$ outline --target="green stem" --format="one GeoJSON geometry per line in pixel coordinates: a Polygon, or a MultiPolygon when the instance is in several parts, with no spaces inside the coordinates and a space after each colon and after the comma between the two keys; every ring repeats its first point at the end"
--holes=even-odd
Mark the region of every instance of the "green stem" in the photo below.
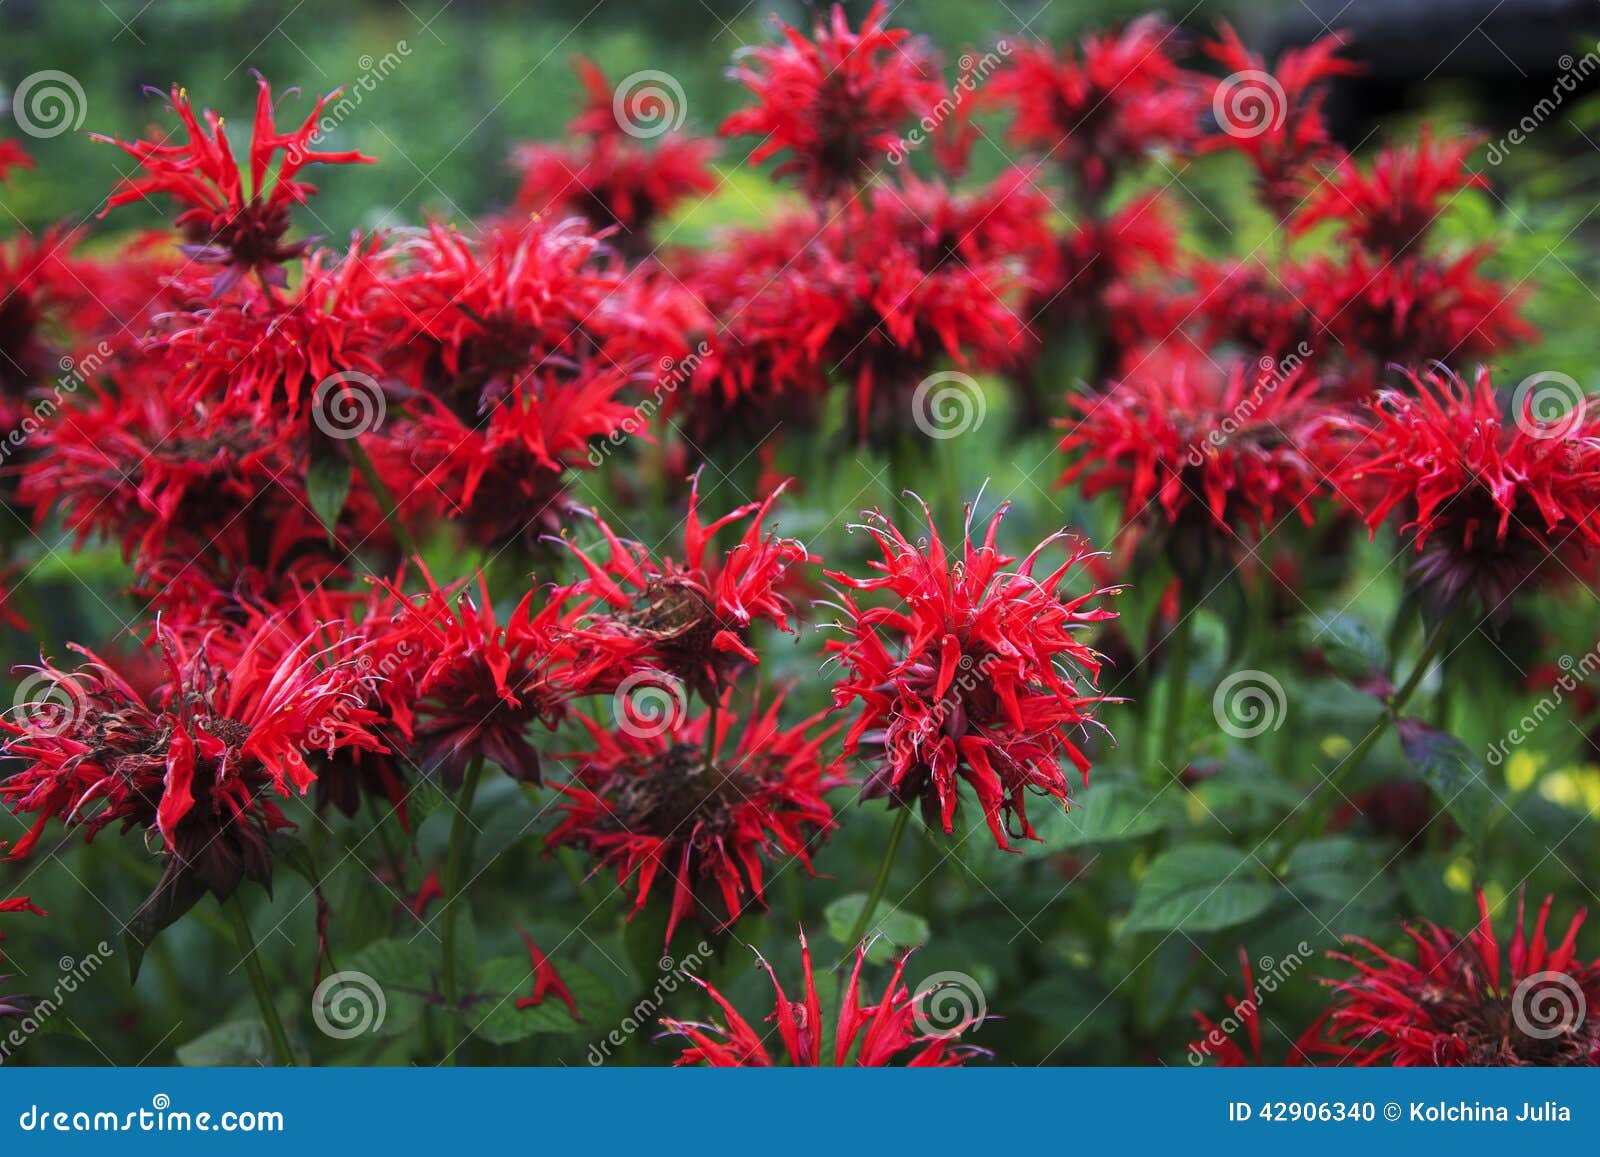
{"type": "Polygon", "coordinates": [[[860,943],[870,926],[872,918],[887,886],[895,856],[911,816],[911,806],[901,806],[895,818],[877,876],[847,941],[847,947],[852,949],[860,943]]]}
{"type": "Polygon", "coordinates": [[[253,989],[262,1019],[270,1036],[275,1062],[282,1067],[294,1066],[293,1053],[283,1026],[272,1000],[267,981],[242,902],[236,892],[221,905],[231,925],[235,944],[242,955],[244,967],[253,989]]]}
{"type": "Polygon", "coordinates": [[[441,978],[444,1006],[444,1065],[453,1066],[458,1045],[460,1005],[456,963],[456,933],[461,872],[467,846],[471,840],[472,827],[470,813],[482,774],[483,759],[480,755],[468,766],[452,822],[442,885],[445,903],[441,915],[442,968],[441,978]]]}
{"type": "Polygon", "coordinates": [[[556,849],[556,858],[568,876],[581,902],[591,910],[595,908],[582,866],[576,853],[571,847],[561,846],[556,849]]]}
{"type": "Polygon", "coordinates": [[[1451,615],[1441,620],[1430,634],[1424,648],[1407,680],[1392,699],[1392,711],[1397,713],[1409,700],[1419,686],[1446,641],[1448,630],[1455,616],[1451,615]]]}
{"type": "Polygon", "coordinates": [[[379,475],[370,457],[360,443],[359,438],[352,438],[348,442],[352,462],[383,512],[385,519],[405,553],[414,557],[420,554],[416,543],[400,516],[398,505],[388,488],[379,475]]]}
{"type": "Polygon", "coordinates": [[[391,874],[391,882],[396,889],[405,889],[405,873],[403,865],[403,858],[395,846],[375,796],[366,795],[366,803],[369,819],[377,835],[382,853],[391,874]]]}
{"type": "Polygon", "coordinates": [[[1191,655],[1194,612],[1180,601],[1177,623],[1170,635],[1171,653],[1166,677],[1167,691],[1162,736],[1161,761],[1167,773],[1173,775],[1181,773],[1183,708],[1185,703],[1191,655]]]}
{"type": "MultiPolygon", "coordinates": [[[[1309,812],[1308,821],[1296,835],[1301,838],[1320,829],[1335,800],[1342,797],[1341,787],[1359,768],[1391,724],[1396,721],[1419,687],[1428,670],[1446,642],[1456,615],[1452,614],[1442,619],[1431,632],[1413,669],[1405,682],[1387,700],[1384,712],[1355,747],[1335,769],[1323,786],[1317,802],[1309,812]]],[[[1299,837],[1286,844],[1290,851],[1299,843],[1299,837]]]]}

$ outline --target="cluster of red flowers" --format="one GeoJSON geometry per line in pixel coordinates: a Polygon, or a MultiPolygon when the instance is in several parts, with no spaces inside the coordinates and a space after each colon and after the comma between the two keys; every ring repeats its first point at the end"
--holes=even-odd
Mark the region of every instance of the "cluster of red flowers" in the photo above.
{"type": "MultiPolygon", "coordinates": [[[[1577,952],[1576,939],[1587,913],[1577,912],[1554,947],[1545,936],[1554,897],[1542,901],[1530,936],[1526,929],[1524,892],[1518,893],[1512,937],[1505,946],[1494,932],[1488,900],[1478,892],[1479,922],[1464,935],[1432,923],[1405,929],[1413,947],[1411,953],[1391,953],[1360,937],[1347,938],[1355,955],[1332,951],[1328,957],[1353,968],[1354,977],[1326,980],[1333,998],[1325,1012],[1290,1044],[1286,1063],[1423,1066],[1600,1066],[1600,958],[1585,962],[1577,952]]],[[[1245,999],[1228,998],[1228,1030],[1197,1010],[1194,1017],[1206,1037],[1191,1047],[1196,1056],[1212,1056],[1224,1067],[1263,1064],[1261,1009],[1247,955],[1240,949],[1245,999]]]]}
{"type": "MultiPolygon", "coordinates": [[[[28,857],[53,821],[86,834],[139,831],[162,859],[165,889],[227,898],[247,880],[268,884],[300,794],[350,813],[369,796],[400,814],[419,779],[471,800],[484,764],[557,796],[547,847],[580,854],[664,918],[667,945],[685,920],[728,928],[841,823],[827,797],[861,759],[860,793],[954,833],[965,784],[998,848],[1035,836],[1027,796],[1066,805],[1069,761],[1087,783],[1102,704],[1091,631],[1114,618],[1099,556],[1063,531],[1019,559],[997,544],[1003,505],[975,541],[970,506],[959,545],[908,536],[875,510],[862,528],[880,554],[865,577],[834,569],[773,527],[784,481],[709,519],[696,475],[683,498],[681,548],[631,542],[582,504],[583,477],[630,437],[669,443],[655,465],[815,421],[840,388],[854,439],[886,446],[906,434],[930,375],[954,367],[1010,380],[1023,417],[1058,420],[1063,482],[1118,497],[1134,535],[1192,589],[1217,578],[1282,521],[1356,511],[1375,529],[1403,509],[1419,586],[1444,603],[1471,591],[1493,613],[1527,580],[1582,565],[1600,498],[1600,428],[1583,408],[1553,428],[1504,411],[1488,380],[1390,371],[1480,356],[1528,335],[1517,297],[1481,273],[1487,252],[1448,253],[1431,228],[1452,199],[1482,182],[1467,170],[1468,146],[1422,138],[1361,167],[1336,144],[1321,115],[1328,80],[1350,71],[1335,37],[1285,55],[1254,119],[1236,78],[1268,73],[1227,27],[1203,51],[1235,74],[1222,81],[1185,66],[1178,31],[1151,17],[1068,48],[1022,45],[972,102],[1006,114],[1023,162],[977,188],[956,188],[973,135],[967,109],[928,130],[954,96],[932,47],[889,25],[881,2],[853,29],[841,10],[743,55],[734,74],[752,98],[720,126],[804,195],[769,221],[694,252],[670,246],[672,213],[717,187],[713,144],[681,131],[669,103],[644,132],[597,65],[577,64],[587,99],[563,143],[522,147],[512,210],[469,229],[441,222],[324,245],[299,233],[315,192],[303,170],[373,159],[320,146],[322,98],[287,132],[260,77],[248,157],[236,160],[219,116],[170,91],[175,138],[115,142],[139,168],[111,192],[106,210],[144,199],[173,210],[171,228],[107,258],[82,257],[66,230],[0,246],[0,420],[31,435],[0,497],[26,517],[120,545],[147,623],[148,658],[31,668],[31,697],[7,717],[0,799],[28,825],[8,855],[28,857]],[[1284,237],[1276,258],[1222,264],[1186,251],[1167,196],[1124,187],[1197,152],[1237,152],[1284,237]],[[786,691],[753,687],[772,631],[792,632],[819,573],[842,588],[832,711],[786,722],[786,691]],[[1085,392],[1052,396],[1058,330],[1088,338],[1085,392]],[[419,541],[482,560],[440,583],[421,560],[419,541]],[[506,589],[501,556],[571,578],[506,589]],[[50,379],[69,363],[78,398],[65,407],[50,379]],[[903,162],[931,132],[931,176],[903,162]],[[1315,231],[1326,244],[1302,259],[1291,243],[1315,231]]],[[[1418,968],[1382,953],[1339,989],[1324,1048],[1375,1059],[1484,1060],[1507,999],[1486,917],[1467,960],[1434,928],[1418,968]],[[1436,982],[1472,1032],[1440,1030],[1414,994],[1436,982]]],[[[876,1005],[862,1003],[863,947],[843,993],[833,1063],[956,1065],[973,1050],[924,1027],[899,963],[876,1005]]],[[[762,1039],[714,987],[723,1025],[668,1021],[691,1063],[771,1064],[762,1039]]],[[[803,938],[804,996],[792,1003],[777,983],[776,1029],[793,1064],[820,1064],[825,1029],[803,938]]],[[[1593,1002],[1600,973],[1545,945],[1543,911],[1531,946],[1513,941],[1510,976],[1569,971],[1593,1002]]],[[[1594,1062],[1597,1037],[1587,1021],[1550,1054],[1594,1062]]],[[[530,940],[537,990],[577,1004],[530,940]]],[[[0,141],[0,177],[27,157],[0,141]]]]}
{"type": "MultiPolygon", "coordinates": [[[[803,1000],[790,1001],[770,964],[760,961],[775,989],[776,1002],[772,1017],[789,1064],[798,1067],[836,1066],[883,1067],[897,1060],[909,1067],[956,1067],[981,1049],[959,1043],[962,1033],[977,1026],[970,1018],[942,1030],[930,1025],[926,1006],[935,993],[931,988],[912,993],[902,980],[906,957],[898,961],[877,1005],[863,1004],[860,974],[868,952],[865,944],[857,950],[853,969],[842,991],[831,1056],[823,1061],[824,1026],[809,947],[802,932],[800,939],[803,982],[803,1000]]],[[[678,1063],[726,1067],[767,1067],[775,1063],[760,1034],[717,989],[689,973],[689,978],[704,989],[725,1015],[726,1025],[704,1024],[667,1019],[662,1022],[667,1031],[689,1041],[678,1063]]]]}

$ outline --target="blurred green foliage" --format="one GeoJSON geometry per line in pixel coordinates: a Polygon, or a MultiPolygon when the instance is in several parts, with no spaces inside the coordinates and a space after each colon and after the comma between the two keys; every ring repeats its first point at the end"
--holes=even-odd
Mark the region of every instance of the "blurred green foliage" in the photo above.
{"type": "MultiPolygon", "coordinates": [[[[538,0],[532,3],[486,0],[365,0],[337,5],[303,0],[112,0],[84,3],[9,0],[0,7],[0,94],[42,68],[64,71],[81,84],[86,102],[81,132],[25,142],[41,163],[4,193],[9,214],[28,227],[90,217],[128,160],[83,135],[90,131],[127,138],[168,122],[160,97],[142,90],[182,84],[197,102],[245,124],[254,106],[249,68],[272,80],[284,121],[304,116],[315,97],[340,86],[361,94],[361,106],[330,138],[328,148],[357,148],[382,162],[373,168],[321,172],[323,191],[313,206],[319,231],[334,238],[356,227],[415,222],[423,211],[457,219],[503,205],[515,186],[506,158],[513,141],[559,137],[581,92],[568,63],[575,53],[599,60],[614,80],[646,68],[668,72],[686,92],[687,129],[710,133],[740,98],[724,74],[738,48],[770,37],[769,18],[808,21],[803,4],[712,0],[538,0]]],[[[906,0],[894,8],[894,22],[926,35],[952,53],[1005,36],[1035,35],[1055,39],[1147,9],[1133,0],[1095,0],[1071,4],[906,0]]],[[[155,222],[154,212],[131,206],[118,216],[123,225],[155,222]]],[[[1218,6],[1206,3],[1184,17],[1198,26],[1218,6]]],[[[853,0],[845,6],[858,18],[869,5],[853,0]]]]}
{"type": "MultiPolygon", "coordinates": [[[[1109,836],[1096,810],[1151,789],[1129,755],[1147,722],[1134,704],[1106,709],[1124,751],[1102,750],[1082,807],[1040,825],[1047,842],[1010,857],[977,839],[936,872],[955,846],[926,835],[908,840],[888,893],[933,933],[914,971],[962,970],[979,979],[997,1016],[975,1039],[1005,1059],[1082,1063],[1179,1061],[1193,1004],[1219,1015],[1237,943],[1280,961],[1304,939],[1323,951],[1337,932],[1390,935],[1398,911],[1458,924],[1470,919],[1469,881],[1499,863],[1534,892],[1574,897],[1573,873],[1595,874],[1592,812],[1600,805],[1600,773],[1574,765],[1571,728],[1561,721],[1489,775],[1509,806],[1474,857],[1442,839],[1362,885],[1390,851],[1372,840],[1297,850],[1286,881],[1259,872],[1246,899],[1271,901],[1236,927],[1163,938],[1107,919],[1134,910],[1139,881],[1162,848],[1229,840],[1236,830],[1265,830],[1331,767],[1369,723],[1373,702],[1292,667],[1286,637],[1238,637],[1224,612],[1201,614],[1188,723],[1196,761],[1222,769],[1194,793],[1166,792],[1109,836]],[[1215,728],[1207,691],[1238,657],[1284,676],[1294,727],[1257,745],[1230,744],[1215,728]],[[1121,982],[1152,952],[1147,991],[1127,992],[1121,982]],[[1195,977],[1195,945],[1214,963],[1195,977]]],[[[247,119],[253,95],[246,68],[306,91],[286,104],[283,119],[394,52],[398,62],[329,142],[378,156],[378,166],[329,170],[314,208],[322,233],[418,220],[425,210],[458,220],[505,203],[513,182],[504,160],[513,141],[558,136],[579,95],[565,58],[590,54],[615,78],[646,67],[670,72],[686,89],[690,127],[709,132],[739,98],[722,73],[738,46],[765,36],[766,6],[731,1],[515,4],[402,0],[331,5],[237,0],[0,5],[0,81],[55,67],[76,77],[88,98],[84,128],[127,136],[163,119],[160,102],[138,88],[180,81],[202,102],[247,119]]],[[[622,929],[620,896],[591,918],[571,880],[537,853],[536,835],[550,827],[549,792],[531,799],[497,777],[476,805],[482,837],[465,956],[486,963],[474,982],[502,997],[527,988],[519,928],[529,928],[580,993],[588,1023],[579,1033],[554,1016],[530,1042],[476,1044],[468,1060],[585,1063],[589,1049],[657,979],[622,929]]],[[[1041,431],[1015,433],[1004,392],[994,384],[985,423],[958,442],[936,442],[903,459],[879,457],[819,434],[784,444],[774,468],[802,475],[805,499],[781,507],[781,531],[805,539],[834,566],[860,573],[869,544],[840,528],[862,506],[890,506],[913,480],[955,536],[961,503],[987,484],[985,503],[1013,501],[1002,543],[1016,551],[1066,523],[1106,544],[1121,523],[1115,505],[1053,490],[1053,438],[1041,431]]],[[[1544,334],[1538,345],[1508,354],[1504,381],[1549,368],[1595,383],[1587,320],[1596,306],[1591,217],[1600,107],[1579,104],[1493,172],[1493,187],[1461,197],[1440,228],[1450,245],[1497,244],[1492,272],[1530,291],[1526,312],[1544,334]]],[[[246,1061],[261,1055],[247,989],[207,902],[157,943],[135,990],[117,958],[19,1059],[55,1063],[246,1061]]],[[[9,921],[13,990],[48,990],[57,961],[114,932],[152,885],[153,857],[109,831],[87,851],[0,868],[0,892],[33,894],[53,916],[9,921]]],[[[364,823],[324,822],[301,805],[291,811],[326,872],[338,964],[395,979],[438,954],[433,931],[404,918],[406,897],[375,882],[384,855],[364,823]]],[[[114,650],[137,609],[118,594],[128,572],[107,547],[72,555],[59,532],[13,530],[20,610],[39,627],[38,636],[6,631],[8,659],[77,638],[114,650]]],[[[405,1063],[420,1012],[396,998],[385,1034],[335,1047],[308,1024],[314,910],[304,885],[282,872],[276,894],[251,917],[292,1030],[322,1060],[405,1063]]],[[[737,930],[795,981],[794,920],[823,940],[830,908],[856,894],[876,863],[889,822],[881,808],[851,809],[808,880],[792,869],[774,882],[784,919],[746,919],[737,930]]],[[[7,187],[0,202],[15,225],[91,217],[125,163],[117,151],[72,134],[26,143],[40,164],[7,187]]],[[[1053,39],[1144,6],[906,0],[895,19],[955,49],[1027,29],[1053,39]]],[[[1429,685],[1430,707],[1475,751],[1485,750],[1518,708],[1525,639],[1514,628],[1502,646],[1480,639],[1451,663],[1470,694],[1429,685]]],[[[1238,168],[1223,159],[1167,175],[1199,246],[1240,253],[1266,238],[1269,223],[1251,214],[1238,168]]],[[[680,511],[641,499],[618,463],[574,480],[574,491],[631,537],[655,543],[675,529],[680,511]]],[[[1390,539],[1379,538],[1333,595],[1375,633],[1392,621],[1400,595],[1390,539]]],[[[760,176],[739,173],[733,186],[677,222],[673,239],[699,244],[720,224],[759,221],[779,196],[760,176]]],[[[816,677],[820,632],[769,640],[763,679],[799,681],[796,708],[823,708],[828,692],[816,677]]],[[[707,971],[753,1019],[765,1014],[771,993],[744,946],[722,938],[707,971]]],[[[708,470],[705,508],[721,510],[748,495],[758,464],[737,456],[708,470]]],[[[1538,612],[1580,651],[1594,635],[1594,609],[1542,600],[1538,612]]],[[[1150,621],[1166,575],[1139,573],[1118,605],[1136,634],[1150,621]]],[[[443,812],[424,790],[411,812],[421,852],[438,856],[443,812]]],[[[1316,1012],[1303,992],[1267,1009],[1269,1038],[1293,1032],[1316,1012]]],[[[674,1052],[636,1033],[615,1059],[665,1062],[674,1052]]],[[[1391,736],[1363,773],[1378,784],[1403,765],[1391,736]]],[[[460,575],[478,561],[436,547],[439,572],[460,575]]],[[[1473,120],[1471,110],[1439,103],[1430,112],[1453,125],[1473,120]]],[[[130,205],[115,227],[156,222],[153,212],[130,205]]],[[[0,815],[0,837],[14,838],[16,820],[0,815]]]]}

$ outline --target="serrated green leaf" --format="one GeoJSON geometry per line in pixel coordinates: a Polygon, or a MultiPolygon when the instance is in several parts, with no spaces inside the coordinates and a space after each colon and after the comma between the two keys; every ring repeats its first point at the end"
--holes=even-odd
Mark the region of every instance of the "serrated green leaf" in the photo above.
{"type": "Polygon", "coordinates": [[[1397,724],[1402,749],[1408,761],[1473,843],[1480,843],[1489,825],[1497,801],[1487,782],[1482,764],[1458,739],[1415,718],[1402,718],[1397,724]]]}
{"type": "Polygon", "coordinates": [[[1359,687],[1370,684],[1388,669],[1389,661],[1386,646],[1361,621],[1342,613],[1311,614],[1301,620],[1301,632],[1304,643],[1321,651],[1334,671],[1347,681],[1359,687]]]}
{"type": "MultiPolygon", "coordinates": [[[[472,1004],[468,1007],[465,1018],[473,1025],[475,1034],[494,1044],[507,1044],[537,1033],[576,1033],[585,1022],[575,1019],[560,996],[548,992],[539,1004],[518,1009],[517,1001],[530,995],[534,984],[534,970],[526,956],[497,958],[487,962],[479,972],[472,1004]]],[[[577,965],[563,963],[558,971],[570,991],[582,1017],[609,1006],[610,994],[604,983],[591,972],[577,965]]]]}
{"type": "Polygon", "coordinates": [[[1071,847],[1132,839],[1159,831],[1182,819],[1179,809],[1179,797],[1169,792],[1156,792],[1125,779],[1103,779],[1091,782],[1089,787],[1075,794],[1071,807],[1058,827],[1060,845],[1071,847]]]}
{"type": "Polygon", "coordinates": [[[341,962],[341,971],[362,973],[371,978],[383,995],[385,1013],[382,1025],[377,1031],[384,1036],[397,1035],[415,1025],[435,988],[434,975],[438,965],[437,957],[420,941],[414,942],[398,939],[385,939],[370,944],[341,962]]]}
{"type": "MultiPolygon", "coordinates": [[[[868,953],[868,959],[876,963],[890,959],[900,950],[926,944],[929,934],[928,922],[920,916],[888,903],[880,903],[866,932],[868,938],[877,937],[868,953]]],[[[832,901],[824,911],[830,935],[834,940],[853,949],[849,939],[867,898],[866,893],[852,893],[832,901]]]]}
{"type": "Polygon", "coordinates": [[[1369,842],[1346,836],[1336,836],[1312,841],[1297,847],[1290,856],[1286,884],[1292,892],[1304,899],[1314,899],[1374,906],[1387,904],[1394,895],[1394,883],[1382,872],[1386,855],[1369,842]]]}
{"type": "Polygon", "coordinates": [[[312,509],[326,530],[331,541],[335,538],[338,521],[349,495],[352,483],[352,468],[350,463],[328,437],[313,433],[306,475],[307,498],[312,509]]]}
{"type": "Polygon", "coordinates": [[[274,1063],[271,1040],[265,1025],[258,1019],[244,1019],[219,1025],[176,1049],[176,1059],[183,1067],[232,1067],[270,1065],[274,1063]]]}
{"type": "Polygon", "coordinates": [[[1263,914],[1273,901],[1275,889],[1257,877],[1258,866],[1238,849],[1218,844],[1197,844],[1171,850],[1156,858],[1140,882],[1133,909],[1123,927],[1124,932],[1165,931],[1211,932],[1235,926],[1263,914]]]}

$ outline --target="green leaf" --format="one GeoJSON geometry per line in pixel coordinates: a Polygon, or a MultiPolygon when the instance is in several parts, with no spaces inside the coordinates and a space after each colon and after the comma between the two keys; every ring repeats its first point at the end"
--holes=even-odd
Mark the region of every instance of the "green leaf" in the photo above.
{"type": "MultiPolygon", "coordinates": [[[[530,838],[541,815],[528,800],[521,785],[507,777],[498,777],[495,783],[504,786],[497,793],[481,792],[488,810],[472,843],[472,858],[475,865],[487,865],[496,859],[515,842],[530,838]]],[[[482,813],[476,806],[473,811],[482,813]]]]}
{"type": "Polygon", "coordinates": [[[272,854],[275,862],[281,862],[306,881],[308,885],[315,889],[321,884],[309,847],[298,837],[279,831],[271,837],[272,854]]]}
{"type": "Polygon", "coordinates": [[[160,933],[187,913],[206,893],[206,888],[191,871],[179,869],[168,871],[126,925],[123,939],[130,969],[130,983],[136,983],[144,954],[160,933]]]}
{"type": "MultiPolygon", "coordinates": [[[[888,903],[880,902],[866,933],[868,937],[878,936],[868,953],[869,962],[879,963],[893,958],[896,949],[902,950],[926,944],[929,934],[928,922],[920,916],[888,903]]],[[[824,911],[830,935],[838,942],[851,948],[850,935],[857,922],[867,898],[866,893],[852,893],[832,901],[824,911]]]]}
{"type": "Polygon", "coordinates": [[[383,1024],[377,1031],[383,1036],[395,1035],[410,1029],[419,1019],[428,1000],[435,989],[434,975],[437,959],[422,943],[396,939],[385,939],[373,943],[341,962],[341,972],[363,973],[371,979],[382,993],[385,1010],[383,1024]]]}
{"type": "Polygon", "coordinates": [[[270,1065],[274,1063],[271,1040],[265,1025],[259,1019],[244,1019],[221,1024],[175,1050],[178,1064],[187,1067],[200,1067],[270,1065]]]}
{"type": "Polygon", "coordinates": [[[335,539],[338,521],[347,500],[352,484],[352,466],[330,438],[313,430],[310,455],[306,475],[307,496],[312,509],[327,531],[330,541],[335,539]]]}
{"type": "Polygon", "coordinates": [[[1286,885],[1299,897],[1372,906],[1387,904],[1394,895],[1394,883],[1383,871],[1386,855],[1372,843],[1346,836],[1336,836],[1308,842],[1296,848],[1290,857],[1286,885]]]}
{"type": "Polygon", "coordinates": [[[1092,782],[1088,788],[1075,794],[1071,807],[1058,827],[1060,844],[1069,847],[1133,839],[1162,830],[1181,819],[1178,797],[1171,793],[1155,793],[1126,779],[1103,778],[1092,782]]]}
{"type": "Polygon", "coordinates": [[[1337,674],[1355,686],[1365,689],[1381,679],[1389,664],[1386,646],[1361,622],[1345,613],[1310,614],[1302,620],[1302,640],[1306,646],[1319,649],[1337,674]]]}
{"type": "MultiPolygon", "coordinates": [[[[584,1023],[574,1020],[564,1000],[550,991],[539,1004],[520,1009],[515,1002],[532,994],[535,971],[526,956],[496,958],[485,963],[478,976],[474,1001],[467,1009],[464,1018],[473,1028],[474,1033],[493,1044],[507,1044],[537,1033],[576,1033],[584,1023]]],[[[599,978],[587,970],[573,964],[562,964],[558,971],[572,994],[581,1016],[591,1016],[596,1010],[608,1007],[611,999],[609,991],[599,978]]]]}
{"type": "Polygon", "coordinates": [[[1407,759],[1475,846],[1480,843],[1488,828],[1497,800],[1486,779],[1482,765],[1457,738],[1414,718],[1403,718],[1396,722],[1402,748],[1407,759]]]}
{"type": "Polygon", "coordinates": [[[1274,898],[1274,887],[1255,877],[1255,863],[1238,849],[1218,844],[1196,844],[1174,849],[1159,856],[1141,879],[1133,908],[1123,927],[1124,932],[1165,931],[1211,932],[1239,925],[1264,913],[1274,898]]]}
{"type": "Polygon", "coordinates": [[[663,972],[671,969],[670,959],[672,955],[665,943],[665,932],[667,920],[667,905],[655,904],[638,911],[623,926],[624,950],[638,980],[645,988],[653,985],[663,972]]]}

